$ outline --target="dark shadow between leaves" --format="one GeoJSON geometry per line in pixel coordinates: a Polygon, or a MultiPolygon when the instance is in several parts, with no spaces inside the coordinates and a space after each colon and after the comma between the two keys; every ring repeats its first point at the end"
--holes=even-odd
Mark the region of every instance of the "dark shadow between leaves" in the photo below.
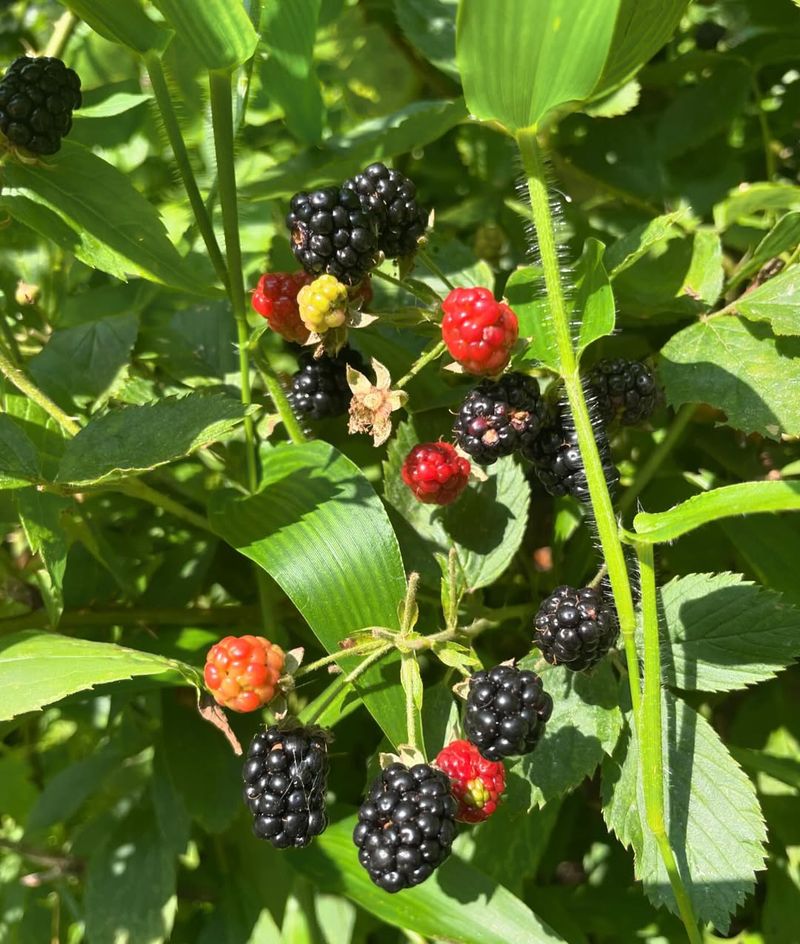
{"type": "Polygon", "coordinates": [[[497,477],[493,476],[476,488],[466,490],[457,503],[442,510],[441,519],[446,531],[459,546],[469,551],[483,555],[488,555],[498,547],[504,539],[509,521],[513,520],[513,516],[508,507],[497,500],[497,477]]]}

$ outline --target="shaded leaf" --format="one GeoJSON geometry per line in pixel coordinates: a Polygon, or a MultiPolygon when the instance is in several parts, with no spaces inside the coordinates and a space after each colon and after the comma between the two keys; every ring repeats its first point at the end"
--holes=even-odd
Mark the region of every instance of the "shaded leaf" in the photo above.
{"type": "Polygon", "coordinates": [[[166,20],[208,70],[229,70],[244,63],[254,52],[258,41],[258,37],[241,0],[203,0],[203,4],[188,4],[180,0],[153,0],[166,20]]]}
{"type": "Polygon", "coordinates": [[[39,555],[45,569],[37,573],[38,582],[52,626],[56,626],[63,610],[63,581],[69,547],[69,540],[61,517],[73,505],[71,500],[58,495],[41,491],[36,488],[24,488],[16,492],[14,497],[17,510],[32,552],[39,555]]]}
{"type": "Polygon", "coordinates": [[[163,51],[174,34],[168,28],[151,20],[145,13],[140,2],[136,0],[128,0],[124,3],[120,3],[116,0],[64,0],[65,5],[103,37],[127,46],[135,51],[143,54],[149,51],[163,51]]]}
{"type": "Polygon", "coordinates": [[[653,247],[680,233],[677,225],[687,217],[685,211],[674,211],[674,212],[657,217],[631,230],[614,243],[606,248],[604,262],[612,279],[645,255],[653,247]]]}
{"type": "Polygon", "coordinates": [[[454,79],[459,80],[459,74],[455,59],[456,19],[458,0],[394,0],[394,8],[398,23],[410,41],[428,61],[454,79]]]}
{"type": "Polygon", "coordinates": [[[3,412],[0,416],[0,490],[24,486],[41,478],[41,474],[35,447],[22,428],[3,412]]]}
{"type": "Polygon", "coordinates": [[[577,342],[577,351],[578,355],[594,341],[613,332],[615,323],[615,309],[613,293],[603,261],[604,245],[593,237],[586,241],[581,259],[577,263],[575,276],[577,281],[572,312],[571,325],[580,324],[577,342]]]}

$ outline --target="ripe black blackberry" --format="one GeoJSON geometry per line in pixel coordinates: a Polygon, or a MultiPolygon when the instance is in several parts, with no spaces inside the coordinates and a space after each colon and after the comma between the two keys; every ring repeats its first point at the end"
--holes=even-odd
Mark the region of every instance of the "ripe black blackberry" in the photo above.
{"type": "Polygon", "coordinates": [[[576,589],[568,586],[560,586],[542,602],[535,620],[534,644],[538,646],[547,662],[554,665],[562,664],[576,672],[595,666],[615,643],[618,635],[618,626],[613,608],[605,602],[601,591],[593,588],[576,589]]]}
{"type": "Polygon", "coordinates": [[[543,734],[553,706],[552,697],[543,689],[541,679],[533,672],[506,665],[499,665],[487,671],[482,670],[473,674],[470,680],[464,724],[466,737],[487,760],[496,761],[529,753],[533,750],[543,734]]]}
{"type": "MultiPolygon", "coordinates": [[[[564,415],[568,416],[566,405],[562,403],[553,411],[530,447],[523,450],[523,455],[532,461],[536,476],[549,495],[557,496],[570,494],[582,502],[588,502],[590,498],[587,479],[578,444],[578,438],[570,419],[565,419],[564,415]]],[[[613,496],[619,477],[618,470],[614,464],[606,432],[600,424],[594,424],[594,431],[606,482],[613,496]]]]}
{"type": "Polygon", "coordinates": [[[0,130],[10,143],[38,155],[52,155],[59,150],[62,138],[70,131],[72,124],[72,111],[81,106],[80,77],[59,59],[52,57],[20,57],[11,64],[0,83],[0,130]]]}
{"type": "Polygon", "coordinates": [[[428,212],[418,205],[416,197],[416,184],[397,170],[387,168],[383,163],[376,162],[343,184],[345,188],[358,194],[363,207],[369,212],[373,213],[378,221],[379,236],[378,247],[388,258],[397,258],[414,252],[420,237],[424,234],[427,224],[428,212]]]}
{"type": "Polygon", "coordinates": [[[540,396],[538,384],[534,379],[519,373],[511,372],[501,376],[498,381],[484,380],[467,395],[459,410],[453,429],[455,443],[481,465],[491,465],[499,458],[520,450],[531,450],[540,431],[545,413],[545,405],[540,396]]]}
{"type": "Polygon", "coordinates": [[[329,273],[345,285],[352,286],[360,282],[375,263],[378,250],[378,216],[363,207],[358,195],[345,187],[327,187],[311,192],[300,192],[292,198],[290,211],[286,218],[286,224],[290,231],[291,245],[295,256],[306,271],[313,274],[329,273]]]}
{"type": "Polygon", "coordinates": [[[353,349],[345,347],[334,356],[324,355],[317,359],[308,348],[299,355],[299,369],[293,376],[287,397],[292,408],[299,416],[320,419],[342,415],[348,411],[352,395],[346,379],[346,369],[348,364],[363,372],[364,366],[360,355],[353,349]]]}
{"type": "Polygon", "coordinates": [[[593,368],[587,380],[597,400],[598,409],[603,419],[608,422],[618,416],[622,424],[628,426],[636,425],[649,418],[655,407],[658,393],[656,381],[652,371],[646,364],[620,358],[612,360],[601,360],[593,368]]]}
{"type": "Polygon", "coordinates": [[[359,861],[375,884],[390,893],[421,884],[449,855],[456,830],[455,819],[457,803],[451,793],[450,781],[445,773],[424,763],[408,767],[400,763],[393,763],[377,777],[358,813],[358,821],[353,834],[354,843],[359,849],[359,861]]]}
{"type": "Polygon", "coordinates": [[[274,725],[255,735],[250,744],[243,772],[245,800],[253,816],[253,831],[258,838],[267,839],[277,848],[305,846],[325,829],[328,823],[325,807],[325,797],[328,771],[327,738],[323,729],[298,725],[285,727],[274,725]]]}

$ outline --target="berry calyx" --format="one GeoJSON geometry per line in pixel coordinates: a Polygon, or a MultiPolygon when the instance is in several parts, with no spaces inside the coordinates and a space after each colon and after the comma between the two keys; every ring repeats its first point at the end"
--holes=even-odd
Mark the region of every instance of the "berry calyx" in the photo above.
{"type": "Polygon", "coordinates": [[[204,670],[204,682],[218,704],[238,712],[249,712],[257,710],[270,702],[276,696],[278,681],[283,672],[285,659],[282,649],[260,636],[246,635],[241,637],[227,636],[209,649],[204,670]]]}
{"type": "Polygon", "coordinates": [[[534,644],[540,649],[546,661],[554,665],[563,665],[575,671],[585,670],[597,664],[615,643],[618,635],[618,624],[612,607],[606,603],[600,590],[588,587],[579,589],[564,585],[559,587],[543,601],[535,618],[534,644]]]}
{"type": "Polygon", "coordinates": [[[498,381],[484,380],[467,395],[458,412],[453,429],[455,443],[481,465],[491,465],[500,457],[509,455],[518,450],[531,449],[543,423],[546,407],[540,396],[538,384],[534,379],[520,373],[510,372],[502,376],[498,381]]]}
{"type": "Polygon", "coordinates": [[[460,456],[451,444],[444,442],[418,444],[409,453],[404,461],[401,472],[403,480],[418,500],[426,504],[448,505],[455,501],[462,493],[468,482],[470,471],[470,462],[460,456]]]}
{"type": "Polygon", "coordinates": [[[265,839],[277,848],[302,847],[324,831],[328,823],[325,805],[328,772],[327,733],[323,729],[291,723],[271,726],[255,735],[249,746],[243,772],[245,802],[253,816],[253,831],[258,838],[265,839]]]}
{"type": "Polygon", "coordinates": [[[359,809],[353,840],[359,851],[359,861],[375,884],[391,893],[418,885],[427,879],[449,855],[456,832],[455,817],[458,802],[451,794],[450,780],[445,773],[427,764],[416,764],[410,767],[400,763],[393,763],[374,780],[365,801],[359,809]]]}
{"type": "Polygon", "coordinates": [[[470,678],[464,725],[467,738],[487,760],[494,761],[531,752],[542,737],[553,706],[552,698],[543,688],[541,680],[534,672],[507,665],[498,665],[490,670],[477,672],[470,678]]]}
{"type": "Polygon", "coordinates": [[[606,423],[617,417],[623,426],[632,426],[644,422],[652,415],[656,405],[658,390],[654,374],[646,364],[619,358],[612,360],[601,360],[593,368],[588,379],[591,390],[597,399],[599,411],[606,423]]]}
{"type": "Polygon", "coordinates": [[[277,272],[264,274],[260,277],[251,299],[253,309],[268,321],[270,328],[288,341],[305,344],[309,336],[309,330],[301,321],[297,298],[299,291],[313,280],[306,272],[292,273],[277,272]]]}
{"type": "Polygon", "coordinates": [[[503,763],[485,759],[474,745],[466,740],[455,740],[444,747],[435,760],[435,765],[447,774],[451,782],[451,790],[458,802],[455,820],[468,823],[477,823],[488,819],[496,809],[499,801],[505,790],[505,769],[503,763]]]}
{"type": "Polygon", "coordinates": [[[348,288],[331,275],[322,275],[300,289],[297,296],[299,316],[304,326],[310,331],[321,335],[330,329],[341,327],[347,319],[348,288]]]}
{"type": "Polygon", "coordinates": [[[0,83],[0,131],[13,146],[20,147],[35,155],[53,155],[60,149],[62,138],[68,134],[72,126],[72,112],[81,106],[81,83],[78,75],[58,58],[45,56],[34,58],[24,56],[18,58],[10,65],[0,83]]]}
{"type": "Polygon", "coordinates": [[[442,338],[451,355],[467,372],[475,374],[495,375],[501,372],[509,362],[512,349],[518,338],[518,320],[511,308],[503,302],[496,301],[490,290],[482,287],[452,289],[442,304],[444,315],[442,323],[442,338]]]}

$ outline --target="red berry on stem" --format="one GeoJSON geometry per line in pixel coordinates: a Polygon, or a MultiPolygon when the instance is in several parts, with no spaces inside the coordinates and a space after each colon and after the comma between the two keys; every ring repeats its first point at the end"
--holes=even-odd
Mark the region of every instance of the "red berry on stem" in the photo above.
{"type": "Polygon", "coordinates": [[[403,464],[401,475],[403,480],[411,489],[417,499],[424,503],[446,505],[455,501],[463,491],[467,484],[470,472],[470,463],[458,454],[456,450],[451,444],[444,442],[418,444],[410,451],[403,464]]]}
{"type": "Polygon", "coordinates": [[[309,332],[301,320],[297,300],[297,295],[301,288],[310,283],[313,277],[304,272],[292,273],[278,273],[265,273],[261,276],[252,296],[252,307],[259,314],[268,320],[271,329],[280,334],[287,340],[303,344],[308,340],[309,332]]]}
{"type": "Polygon", "coordinates": [[[285,656],[282,650],[263,637],[247,635],[240,637],[227,636],[209,649],[204,670],[205,683],[216,701],[221,705],[240,712],[254,711],[267,704],[275,697],[278,681],[284,669],[285,656]]]}
{"type": "Polygon", "coordinates": [[[475,746],[466,740],[456,740],[447,745],[438,755],[434,764],[449,776],[451,781],[451,790],[458,803],[456,818],[460,822],[475,823],[484,821],[494,812],[505,789],[505,769],[503,763],[483,758],[475,746]]]}
{"type": "Polygon", "coordinates": [[[501,372],[509,362],[511,351],[518,338],[518,320],[511,308],[503,302],[496,301],[490,290],[482,287],[452,289],[442,304],[444,315],[442,323],[442,338],[452,356],[467,372],[482,375],[495,375],[501,372]]]}

